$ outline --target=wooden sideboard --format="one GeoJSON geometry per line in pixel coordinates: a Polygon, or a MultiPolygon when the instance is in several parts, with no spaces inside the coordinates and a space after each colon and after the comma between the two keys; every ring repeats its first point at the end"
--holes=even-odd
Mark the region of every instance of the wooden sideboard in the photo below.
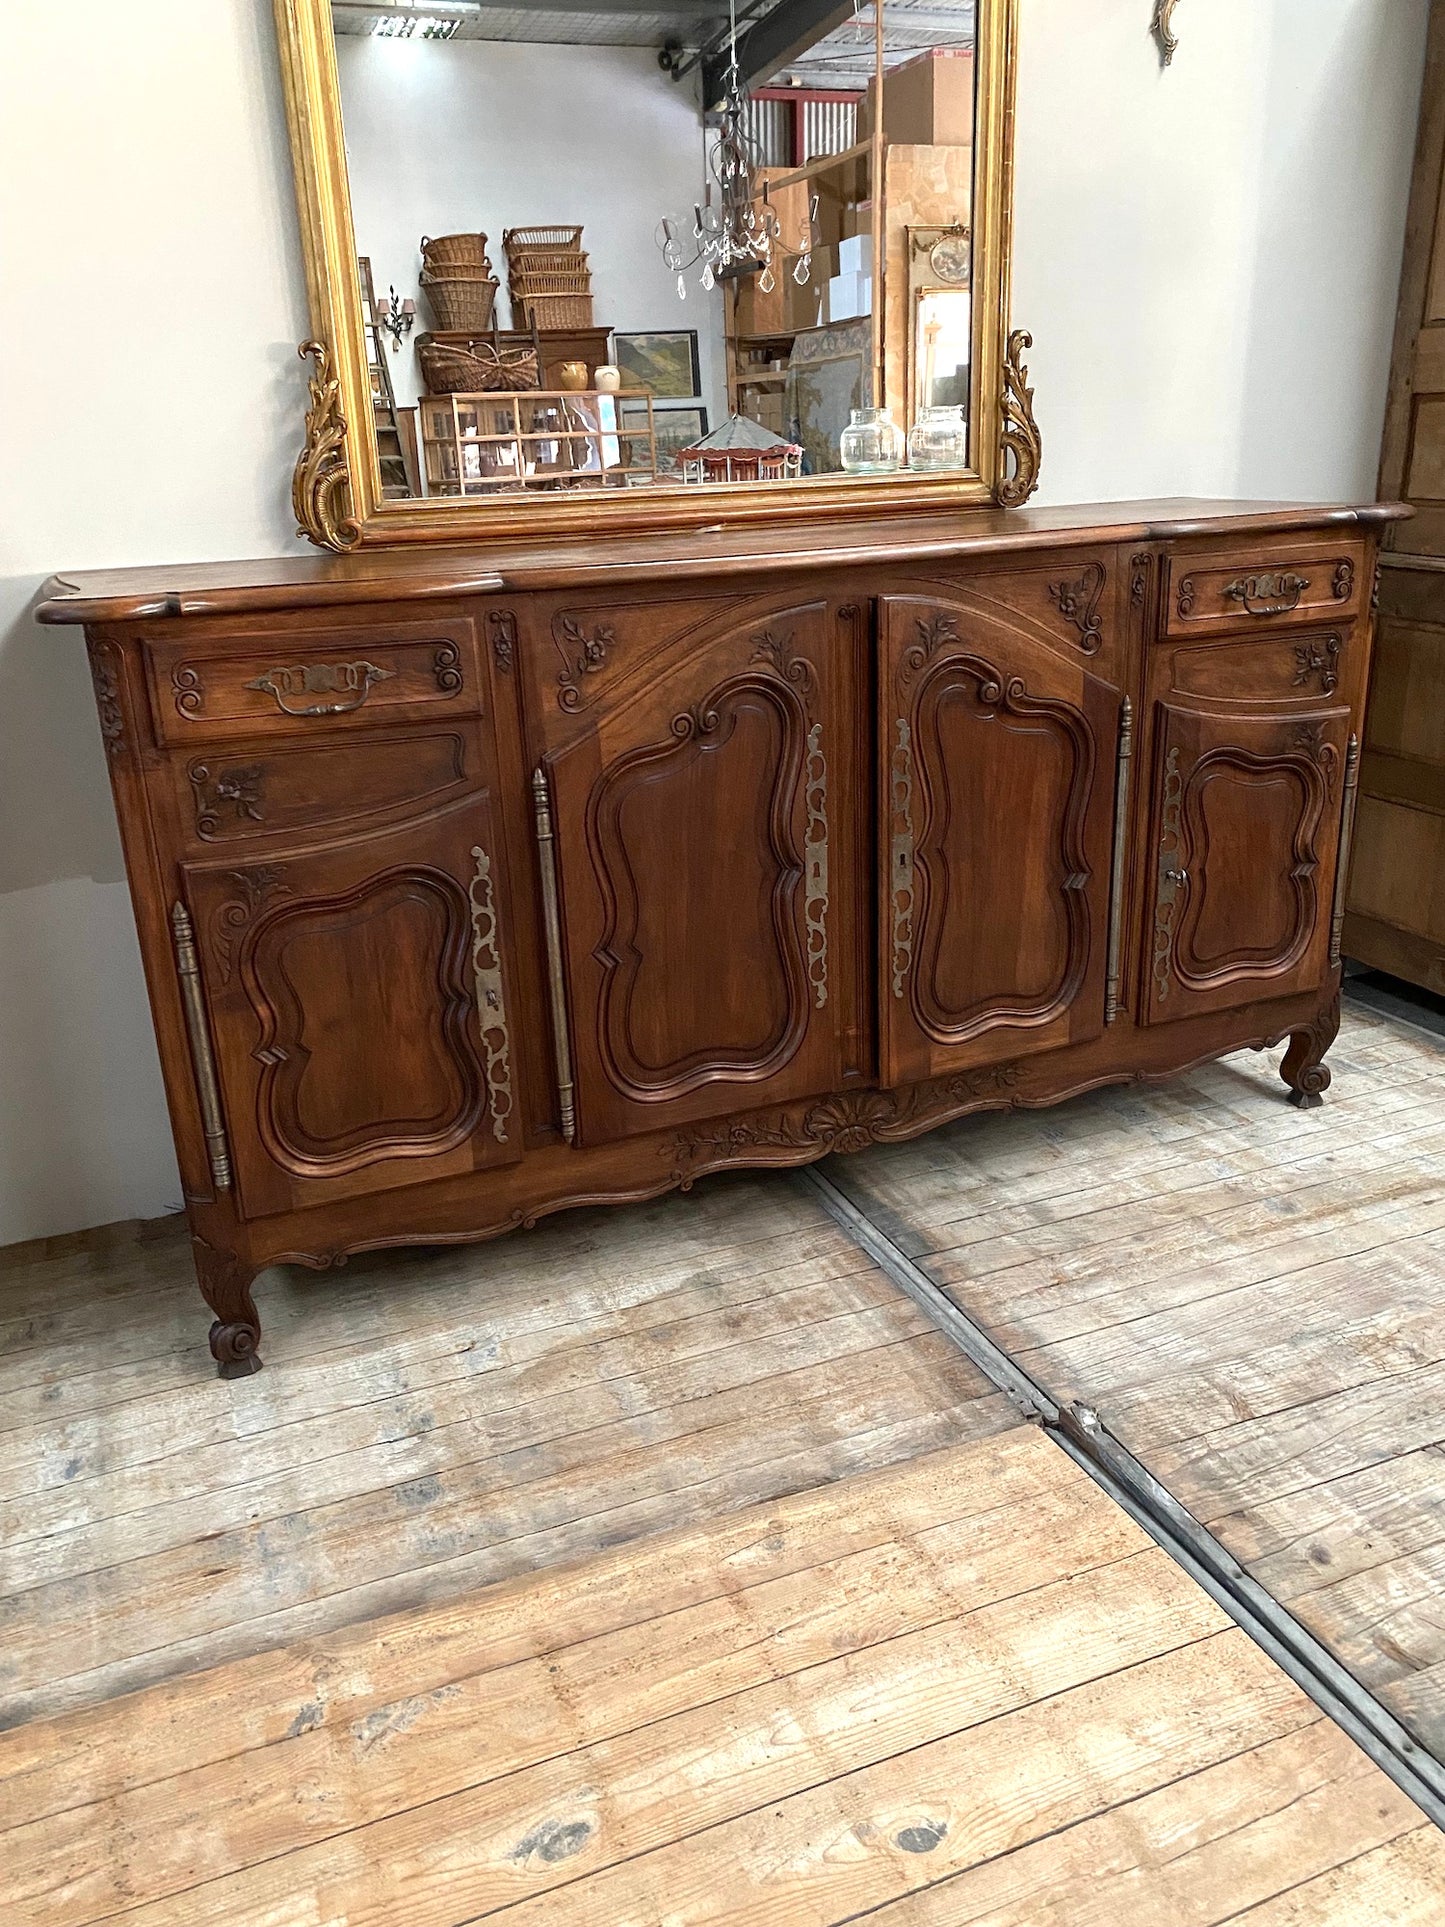
{"type": "Polygon", "coordinates": [[[642,1199],[724,1167],[791,1164],[913,1135],[971,1110],[1042,1105],[1110,1081],[1162,1078],[1225,1051],[1291,1039],[1282,1074],[1297,1103],[1319,1103],[1338,1019],[1340,936],[1380,534],[1396,510],[1174,502],[940,516],[463,551],[410,550],[53,580],[40,618],[85,625],[214,1355],[228,1376],[259,1366],[254,1275],[277,1261],[327,1267],[364,1248],[487,1238],[569,1205],[642,1199]]]}

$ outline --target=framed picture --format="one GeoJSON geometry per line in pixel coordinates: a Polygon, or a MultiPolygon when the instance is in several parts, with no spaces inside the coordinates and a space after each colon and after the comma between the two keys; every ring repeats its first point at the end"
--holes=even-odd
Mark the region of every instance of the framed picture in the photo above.
{"type": "MultiPolygon", "coordinates": [[[[671,475],[678,473],[678,456],[681,450],[696,445],[709,431],[708,409],[701,406],[680,407],[657,407],[653,409],[658,474],[671,475]]],[[[646,405],[623,404],[621,416],[623,436],[631,429],[645,433],[647,425],[646,405]]],[[[640,455],[643,444],[635,441],[632,446],[640,455]]]]}
{"type": "Polygon", "coordinates": [[[682,331],[613,334],[614,362],[622,370],[623,388],[639,389],[652,394],[657,400],[694,400],[702,390],[697,331],[682,331]]]}

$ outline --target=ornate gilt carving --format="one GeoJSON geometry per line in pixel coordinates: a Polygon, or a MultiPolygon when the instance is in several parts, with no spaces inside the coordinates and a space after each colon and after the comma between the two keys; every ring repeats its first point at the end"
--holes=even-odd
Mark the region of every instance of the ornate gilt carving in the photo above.
{"type": "Polygon", "coordinates": [[[1017,329],[1009,334],[1003,372],[1001,443],[1001,473],[997,493],[1000,504],[1008,509],[1022,506],[1037,489],[1042,456],[1042,439],[1033,411],[1034,390],[1029,386],[1022,354],[1034,345],[1031,334],[1017,329]],[[1013,459],[1013,473],[1007,472],[1010,455],[1013,459]]]}
{"type": "Polygon", "coordinates": [[[1158,44],[1162,66],[1167,68],[1171,63],[1178,44],[1177,36],[1172,32],[1172,16],[1178,0],[1156,0],[1150,30],[1158,44]]]}
{"type": "Polygon", "coordinates": [[[498,669],[505,673],[511,673],[513,669],[517,636],[517,624],[515,614],[509,611],[490,611],[487,618],[492,637],[493,653],[498,669]]]}
{"type": "Polygon", "coordinates": [[[293,474],[292,501],[298,533],[318,546],[342,552],[354,547],[361,539],[361,529],[352,514],[350,476],[347,448],[348,427],[341,405],[341,382],[333,371],[329,349],[321,341],[302,343],[300,357],[313,359],[316,365],[309,379],[311,403],[305,418],[305,443],[293,474]]]}
{"type": "Polygon", "coordinates": [[[1081,576],[1076,581],[1063,581],[1049,585],[1048,592],[1064,619],[1080,631],[1080,645],[1087,654],[1096,653],[1104,640],[1099,605],[1108,574],[1102,564],[1091,560],[1085,567],[1081,576]]]}
{"type": "Polygon", "coordinates": [[[1181,811],[1184,784],[1180,769],[1180,750],[1172,745],[1166,759],[1162,803],[1154,934],[1153,974],[1158,998],[1162,1001],[1169,997],[1172,978],[1172,954],[1180,894],[1188,881],[1187,872],[1179,868],[1181,811]]]}
{"type": "Polygon", "coordinates": [[[473,932],[472,957],[476,986],[479,1028],[486,1059],[486,1075],[493,1135],[499,1144],[508,1142],[506,1125],[513,1108],[509,1028],[506,1010],[498,936],[498,920],[489,857],[479,845],[471,851],[476,868],[469,889],[473,932]]]}
{"type": "Polygon", "coordinates": [[[1296,672],[1293,678],[1293,686],[1304,687],[1317,678],[1321,694],[1329,695],[1337,688],[1339,679],[1339,661],[1343,647],[1343,639],[1339,634],[1318,640],[1312,640],[1296,647],[1294,653],[1296,672]]]}
{"type": "Polygon", "coordinates": [[[272,896],[292,894],[281,869],[271,865],[262,865],[231,872],[240,894],[222,904],[214,913],[211,922],[212,947],[220,965],[222,983],[229,982],[234,966],[236,947],[272,896]]]}
{"type": "Polygon", "coordinates": [[[802,1107],[780,1108],[678,1134],[664,1153],[673,1159],[673,1178],[686,1185],[700,1168],[751,1156],[759,1150],[777,1149],[846,1154],[875,1143],[901,1139],[927,1127],[930,1122],[973,1105],[1009,1100],[1018,1085],[1018,1065],[1010,1064],[941,1078],[900,1091],[863,1091],[840,1094],[802,1107]]]}
{"type": "Polygon", "coordinates": [[[1125,863],[1128,831],[1128,806],[1133,747],[1133,704],[1127,695],[1122,701],[1116,765],[1116,791],[1111,880],[1105,1014],[1106,1027],[1115,1021],[1119,1010],[1122,969],[1123,912],[1127,880],[1125,863]]]}
{"type": "Polygon", "coordinates": [[[1238,579],[1225,586],[1223,594],[1226,599],[1240,602],[1251,616],[1266,617],[1293,612],[1299,605],[1302,593],[1310,587],[1310,579],[1296,573],[1266,572],[1238,579]]]}
{"type": "Polygon", "coordinates": [[[173,944],[203,1131],[213,1183],[219,1192],[231,1189],[232,1169],[206,1012],[193,926],[185,906],[177,900],[171,914],[173,944]]]}
{"type": "Polygon", "coordinates": [[[213,769],[209,762],[197,761],[189,765],[187,773],[193,787],[197,834],[207,840],[214,839],[222,829],[223,814],[242,822],[263,823],[263,765],[232,766],[213,769]]]}
{"type": "MultiPolygon", "coordinates": [[[[290,716],[306,718],[349,713],[363,706],[375,685],[395,677],[396,671],[380,667],[368,661],[334,664],[303,664],[277,667],[246,683],[245,688],[271,695],[282,712],[290,716]],[[311,701],[307,698],[334,696],[336,701],[311,701]]],[[[436,678],[441,685],[443,669],[439,665],[436,678]]]]}
{"type": "Polygon", "coordinates": [[[908,719],[900,717],[895,721],[896,737],[890,760],[891,845],[890,854],[891,968],[893,997],[901,1000],[913,959],[915,895],[915,829],[913,817],[913,761],[911,731],[908,719]]]}
{"type": "Polygon", "coordinates": [[[115,760],[125,754],[127,746],[121,659],[115,644],[101,640],[89,644],[89,657],[101,732],[108,757],[115,760]]]}
{"type": "Polygon", "coordinates": [[[560,617],[554,625],[554,641],[564,665],[558,679],[558,703],[567,713],[576,713],[586,706],[587,699],[582,680],[599,673],[606,667],[608,655],[616,641],[615,632],[609,625],[598,625],[590,632],[572,617],[560,617]]]}
{"type": "Polygon", "coordinates": [[[575,1141],[576,1132],[573,1079],[557,885],[554,835],[549,790],[545,771],[539,766],[533,777],[535,823],[541,880],[560,1124],[563,1137],[569,1144],[575,1141]]]}

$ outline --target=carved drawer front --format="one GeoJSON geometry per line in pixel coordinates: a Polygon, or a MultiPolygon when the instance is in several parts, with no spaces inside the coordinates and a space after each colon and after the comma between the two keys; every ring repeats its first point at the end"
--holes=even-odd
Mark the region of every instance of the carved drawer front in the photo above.
{"type": "Polygon", "coordinates": [[[1224,715],[1179,704],[1160,704],[1156,711],[1151,864],[1152,927],[1145,957],[1147,1022],[1156,1023],[1300,993],[1325,985],[1331,966],[1331,928],[1338,895],[1342,822],[1352,800],[1358,753],[1346,708],[1322,707],[1292,715],[1224,715]]]}
{"type": "Polygon", "coordinates": [[[498,819],[486,794],[474,794],[401,827],[340,839],[302,854],[188,864],[176,916],[185,920],[205,998],[205,1029],[192,1037],[193,1052],[211,1056],[230,1161],[248,1217],[410,1184],[518,1159],[524,1147],[514,1069],[512,919],[498,819]]]}
{"type": "Polygon", "coordinates": [[[1173,553],[1166,557],[1163,611],[1165,634],[1175,637],[1235,628],[1249,629],[1349,621],[1361,611],[1367,589],[1363,543],[1344,542],[1327,547],[1310,543],[1221,559],[1215,554],[1173,553]]]}
{"type": "Polygon", "coordinates": [[[381,731],[341,737],[324,743],[224,745],[170,764],[180,820],[188,836],[203,847],[263,843],[269,838],[311,836],[347,825],[362,826],[454,798],[475,785],[477,753],[472,724],[461,723],[456,729],[405,733],[381,731]]]}
{"type": "Polygon", "coordinates": [[[563,717],[548,725],[563,741],[544,757],[536,777],[543,890],[554,898],[549,943],[563,1133],[589,1144],[839,1088],[848,1069],[841,1038],[860,1023],[858,888],[866,777],[859,765],[856,664],[863,631],[860,612],[821,602],[763,610],[740,622],[735,608],[668,658],[654,679],[579,735],[563,717]]]}
{"type": "Polygon", "coordinates": [[[1123,850],[1115,825],[1126,821],[1128,733],[1123,693],[1041,644],[1032,632],[969,606],[920,597],[895,597],[884,601],[879,727],[887,816],[881,847],[880,996],[884,1074],[890,1084],[957,1073],[1098,1035],[1104,1030],[1115,895],[1123,886],[1123,850]]]}
{"type": "Polygon", "coordinates": [[[1316,703],[1335,694],[1340,685],[1353,686],[1352,672],[1364,644],[1348,625],[1304,633],[1291,629],[1281,633],[1262,628],[1260,633],[1241,638],[1217,638],[1207,643],[1174,648],[1170,669],[1171,689],[1183,696],[1222,701],[1316,703]]]}
{"type": "Polygon", "coordinates": [[[152,706],[160,739],[172,746],[289,730],[336,733],[381,722],[477,713],[481,703],[475,637],[471,622],[454,620],[410,621],[369,628],[331,626],[309,630],[294,628],[227,638],[151,639],[147,647],[152,706]]]}

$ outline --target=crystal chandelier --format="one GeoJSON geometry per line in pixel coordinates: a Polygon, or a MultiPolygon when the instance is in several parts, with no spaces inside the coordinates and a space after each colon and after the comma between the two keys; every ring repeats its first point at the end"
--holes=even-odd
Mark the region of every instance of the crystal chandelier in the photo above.
{"type": "Polygon", "coordinates": [[[796,248],[788,249],[766,185],[756,186],[758,155],[747,133],[747,99],[737,63],[736,0],[729,0],[729,67],[718,135],[707,157],[711,178],[704,181],[704,200],[694,206],[691,222],[665,215],[656,236],[666,266],[676,275],[679,299],[686,299],[686,276],[701,264],[701,287],[709,292],[717,281],[759,275],[762,292],[771,292],[777,284],[776,270],[788,255],[794,256],[793,277],[800,286],[810,279],[818,199],[811,197],[806,228],[796,248]]]}

